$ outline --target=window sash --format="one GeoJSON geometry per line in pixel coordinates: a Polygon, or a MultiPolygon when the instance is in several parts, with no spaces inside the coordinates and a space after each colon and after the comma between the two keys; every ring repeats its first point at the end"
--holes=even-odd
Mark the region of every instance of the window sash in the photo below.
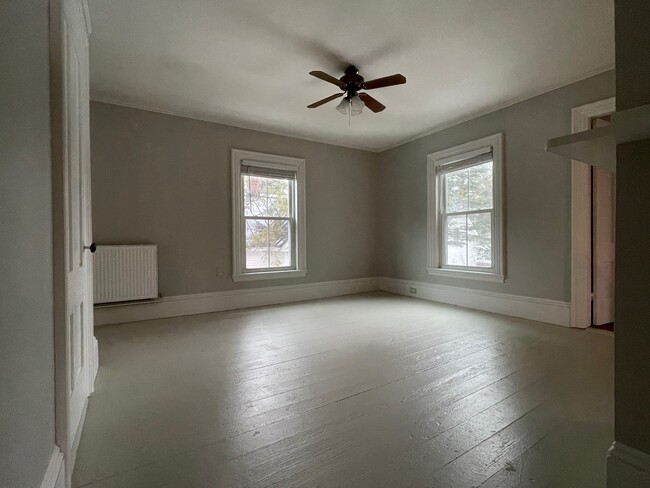
{"type": "Polygon", "coordinates": [[[268,216],[264,214],[246,215],[246,198],[245,177],[253,177],[283,180],[289,182],[288,189],[289,187],[289,194],[288,199],[289,201],[288,216],[278,216],[282,218],[290,218],[296,216],[294,211],[295,206],[293,201],[294,187],[296,184],[296,180],[289,179],[283,177],[265,176],[255,173],[242,173],[240,179],[242,207],[244,217],[254,217],[262,219],[272,219],[276,216],[268,216]]]}
{"type": "Polygon", "coordinates": [[[490,146],[490,153],[479,149],[479,154],[475,154],[468,158],[464,158],[441,166],[436,167],[437,186],[439,190],[438,206],[439,220],[438,232],[439,266],[443,269],[489,273],[496,272],[497,265],[496,261],[495,238],[496,227],[494,206],[496,195],[496,186],[493,154],[490,146]],[[489,213],[491,222],[490,231],[490,257],[491,267],[486,267],[448,264],[447,234],[449,217],[479,215],[489,213]],[[491,161],[493,163],[492,172],[492,206],[483,209],[452,212],[447,212],[447,199],[446,174],[486,163],[491,161]]]}
{"type": "MultiPolygon", "coordinates": [[[[493,208],[488,210],[468,211],[448,213],[440,212],[440,237],[439,241],[440,257],[440,267],[444,269],[482,272],[484,273],[495,272],[495,248],[494,244],[495,234],[495,216],[493,208]],[[470,216],[490,213],[490,243],[490,257],[491,267],[486,267],[463,265],[456,265],[448,264],[447,234],[448,224],[448,218],[458,216],[470,216]]],[[[469,240],[466,236],[466,241],[467,253],[469,253],[469,240]]],[[[469,262],[468,255],[465,262],[469,262]]]]}
{"type": "MultiPolygon", "coordinates": [[[[276,176],[270,176],[262,175],[257,172],[243,172],[243,168],[245,167],[263,170],[267,168],[247,166],[242,163],[241,167],[242,171],[240,179],[241,197],[240,205],[242,222],[241,229],[242,234],[241,239],[241,255],[243,258],[243,272],[291,271],[297,269],[297,249],[296,200],[297,196],[296,185],[296,179],[276,176]],[[246,238],[246,220],[256,220],[285,221],[289,222],[289,237],[291,261],[291,265],[282,267],[269,267],[249,268],[247,263],[246,238]],[[246,216],[245,205],[244,176],[255,176],[286,179],[290,181],[289,188],[289,217],[284,217],[258,215],[252,216],[246,216]]],[[[297,172],[293,172],[294,176],[297,172]]]]}
{"type": "MultiPolygon", "coordinates": [[[[295,219],[284,217],[271,217],[267,218],[253,217],[245,217],[244,222],[244,229],[246,228],[245,224],[247,220],[265,220],[284,221],[289,223],[289,235],[291,264],[289,266],[277,267],[272,267],[270,266],[253,268],[247,266],[246,255],[244,257],[244,269],[248,272],[259,272],[272,270],[273,271],[281,271],[294,270],[296,269],[295,234],[295,219]]],[[[246,244],[244,241],[244,247],[246,244]]],[[[245,242],[245,235],[244,240],[245,242]]]]}
{"type": "Polygon", "coordinates": [[[490,152],[490,157],[483,160],[478,160],[478,163],[472,160],[462,160],[465,162],[470,161],[470,164],[459,166],[450,171],[439,172],[436,176],[437,180],[437,185],[440,190],[439,201],[439,211],[446,213],[447,207],[447,198],[446,177],[448,173],[470,168],[482,164],[489,162],[492,162],[492,206],[475,210],[471,210],[471,212],[476,212],[480,210],[493,210],[496,196],[496,175],[494,167],[494,161],[490,152]]]}

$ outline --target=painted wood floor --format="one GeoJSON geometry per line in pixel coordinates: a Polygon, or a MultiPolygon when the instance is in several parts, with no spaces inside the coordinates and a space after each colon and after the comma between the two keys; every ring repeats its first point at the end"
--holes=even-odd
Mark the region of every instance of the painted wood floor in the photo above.
{"type": "Polygon", "coordinates": [[[101,362],[96,391],[89,404],[73,480],[74,487],[111,488],[332,487],[413,488],[516,487],[605,488],[605,456],[613,438],[613,337],[601,333],[585,332],[381,293],[374,293],[304,303],[102,327],[97,328],[101,362]]]}

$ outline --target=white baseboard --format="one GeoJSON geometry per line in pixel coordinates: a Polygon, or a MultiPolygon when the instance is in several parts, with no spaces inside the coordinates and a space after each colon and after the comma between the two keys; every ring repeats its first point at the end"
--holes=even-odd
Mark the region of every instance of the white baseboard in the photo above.
{"type": "Polygon", "coordinates": [[[55,446],[43,478],[40,488],[65,488],[65,478],[64,457],[58,446],[55,446]]]}
{"type": "Polygon", "coordinates": [[[570,326],[570,315],[571,305],[567,302],[505,294],[436,284],[389,278],[379,278],[379,285],[381,290],[397,294],[419,298],[483,311],[511,316],[568,327],[570,326]],[[416,295],[410,292],[410,288],[415,288],[417,291],[416,295]]]}
{"type": "Polygon", "coordinates": [[[94,309],[95,325],[103,325],[163,318],[214,312],[318,299],[374,291],[378,290],[378,279],[373,277],[356,279],[271,287],[166,297],[158,301],[99,307],[94,309]]]}
{"type": "Polygon", "coordinates": [[[607,488],[633,488],[650,487],[650,454],[635,449],[619,442],[614,442],[608,453],[607,460],[607,488]]]}
{"type": "Polygon", "coordinates": [[[428,300],[564,326],[570,326],[570,303],[559,301],[511,295],[457,287],[389,278],[363,278],[357,279],[249,289],[166,297],[157,301],[95,307],[95,325],[104,325],[214,312],[310,300],[381,290],[407,296],[414,296],[428,300]],[[417,288],[417,295],[410,294],[410,288],[417,288]]]}

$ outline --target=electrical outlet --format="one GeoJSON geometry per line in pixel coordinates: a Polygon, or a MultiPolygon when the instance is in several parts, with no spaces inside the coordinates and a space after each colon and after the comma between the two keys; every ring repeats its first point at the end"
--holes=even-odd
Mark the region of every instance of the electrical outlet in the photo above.
{"type": "Polygon", "coordinates": [[[216,270],[216,277],[219,278],[223,278],[224,274],[223,272],[223,268],[221,267],[217,267],[216,270]]]}
{"type": "Polygon", "coordinates": [[[413,294],[417,294],[417,288],[413,287],[410,288],[410,293],[413,294]]]}

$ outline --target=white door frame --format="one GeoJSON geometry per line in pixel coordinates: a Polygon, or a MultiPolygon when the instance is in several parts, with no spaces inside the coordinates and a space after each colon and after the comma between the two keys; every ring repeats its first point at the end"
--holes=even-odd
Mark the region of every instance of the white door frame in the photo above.
{"type": "MultiPolygon", "coordinates": [[[[591,326],[592,276],[592,261],[591,170],[589,165],[573,159],[572,164],[571,242],[571,327],[587,328],[591,326]]],[[[615,112],[615,97],[606,99],[580,106],[572,109],[572,133],[580,132],[591,129],[591,120],[596,117],[607,115],[615,112]]]]}
{"type": "MultiPolygon", "coordinates": [[[[84,303],[90,303],[91,307],[85,307],[81,341],[77,337],[73,340],[68,325],[69,310],[67,310],[68,290],[67,283],[68,269],[66,257],[69,253],[66,241],[66,162],[69,154],[67,130],[70,119],[66,79],[68,48],[69,42],[75,42],[75,55],[80,54],[76,96],[77,95],[78,118],[83,119],[78,128],[80,165],[86,172],[80,181],[89,185],[90,169],[88,58],[88,38],[90,26],[86,0],[50,0],[50,81],[52,170],[53,260],[54,298],[55,394],[55,440],[64,457],[64,480],[66,488],[71,485],[71,479],[87,403],[87,397],[94,390],[94,381],[98,366],[97,343],[94,337],[92,323],[92,261],[88,251],[84,251],[87,287],[84,292],[84,303]],[[84,375],[71,376],[72,371],[70,348],[77,339],[82,349],[84,375]],[[69,392],[75,380],[83,393],[83,406],[75,405],[79,422],[72,426],[69,420],[74,410],[69,392]]],[[[81,245],[89,245],[91,238],[91,213],[89,187],[82,211],[88,224],[83,232],[81,245]]]]}

